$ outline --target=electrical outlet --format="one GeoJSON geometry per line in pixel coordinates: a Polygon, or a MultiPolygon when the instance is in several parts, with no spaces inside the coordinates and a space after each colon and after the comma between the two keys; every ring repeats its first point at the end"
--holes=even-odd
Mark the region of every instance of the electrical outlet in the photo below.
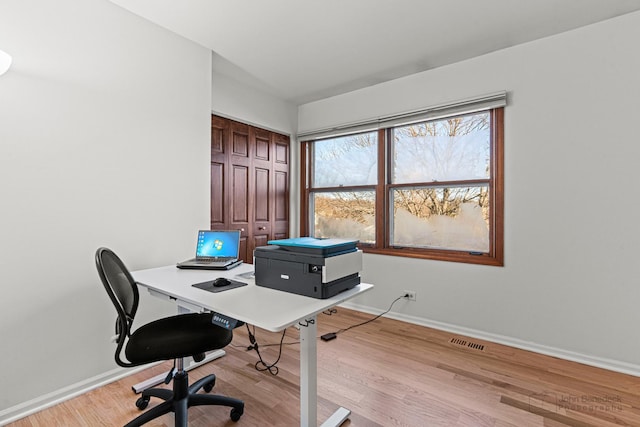
{"type": "Polygon", "coordinates": [[[404,291],[403,292],[404,298],[409,300],[412,301],[416,301],[417,294],[416,291],[410,290],[406,290],[404,291]]]}

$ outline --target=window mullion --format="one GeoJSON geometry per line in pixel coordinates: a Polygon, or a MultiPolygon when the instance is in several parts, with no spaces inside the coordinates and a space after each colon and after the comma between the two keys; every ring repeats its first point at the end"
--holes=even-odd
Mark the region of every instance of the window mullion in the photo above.
{"type": "Polygon", "coordinates": [[[386,212],[388,201],[386,194],[386,187],[388,166],[387,165],[387,140],[388,130],[378,129],[378,169],[376,189],[376,248],[385,248],[387,244],[388,228],[388,216],[386,212]]]}
{"type": "Polygon", "coordinates": [[[300,236],[309,236],[309,224],[310,218],[309,214],[310,210],[310,194],[309,190],[311,183],[312,172],[311,161],[311,156],[309,152],[312,142],[302,142],[300,150],[300,236]]]}

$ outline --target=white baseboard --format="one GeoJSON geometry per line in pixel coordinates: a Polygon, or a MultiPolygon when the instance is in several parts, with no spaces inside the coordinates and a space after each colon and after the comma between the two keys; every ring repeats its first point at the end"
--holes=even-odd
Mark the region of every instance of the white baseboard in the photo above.
{"type": "Polygon", "coordinates": [[[100,387],[158,364],[157,363],[137,367],[132,369],[118,368],[79,382],[19,404],[1,411],[0,412],[0,427],[16,421],[27,416],[68,400],[92,390],[100,387]]]}
{"type": "MultiPolygon", "coordinates": [[[[395,312],[391,312],[384,315],[386,317],[439,330],[445,331],[508,346],[541,354],[621,373],[640,377],[640,365],[620,361],[612,359],[602,358],[558,348],[547,346],[510,337],[459,326],[395,312]]],[[[382,310],[377,309],[367,306],[347,302],[340,305],[343,307],[376,315],[380,314],[382,310]]]]}

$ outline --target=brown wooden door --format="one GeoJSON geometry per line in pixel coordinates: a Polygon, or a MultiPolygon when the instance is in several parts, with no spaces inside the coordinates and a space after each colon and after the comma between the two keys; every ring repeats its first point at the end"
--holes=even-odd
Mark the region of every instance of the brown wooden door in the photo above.
{"type": "Polygon", "coordinates": [[[289,137],[245,124],[212,115],[211,160],[211,229],[241,229],[241,258],[248,263],[253,263],[253,250],[258,246],[266,245],[268,240],[289,237],[289,137]]]}

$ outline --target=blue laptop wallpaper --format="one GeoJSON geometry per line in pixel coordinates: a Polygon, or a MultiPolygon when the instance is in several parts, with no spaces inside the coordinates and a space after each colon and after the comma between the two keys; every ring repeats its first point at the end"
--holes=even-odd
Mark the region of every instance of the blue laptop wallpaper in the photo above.
{"type": "Polygon", "coordinates": [[[220,231],[200,230],[198,234],[198,240],[197,244],[196,257],[230,257],[237,258],[239,251],[239,235],[240,231],[220,231]]]}

